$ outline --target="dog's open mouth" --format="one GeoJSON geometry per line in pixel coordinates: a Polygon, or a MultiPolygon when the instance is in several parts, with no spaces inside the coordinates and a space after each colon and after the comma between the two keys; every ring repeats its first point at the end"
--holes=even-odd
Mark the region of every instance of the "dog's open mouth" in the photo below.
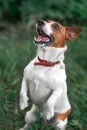
{"type": "Polygon", "coordinates": [[[42,29],[37,28],[37,31],[39,35],[38,36],[34,38],[34,42],[37,44],[41,44],[43,47],[43,45],[46,46],[52,43],[53,43],[54,39],[52,35],[48,36],[42,29]]]}

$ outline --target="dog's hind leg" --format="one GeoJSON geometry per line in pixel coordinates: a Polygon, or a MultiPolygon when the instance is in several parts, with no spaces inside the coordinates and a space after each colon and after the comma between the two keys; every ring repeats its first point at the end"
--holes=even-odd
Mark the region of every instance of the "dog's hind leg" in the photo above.
{"type": "Polygon", "coordinates": [[[57,120],[56,124],[57,130],[60,130],[58,129],[62,130],[66,130],[67,122],[67,118],[71,111],[70,109],[68,110],[64,113],[55,113],[55,116],[57,120]]]}
{"type": "Polygon", "coordinates": [[[27,130],[29,128],[30,124],[34,122],[36,119],[36,107],[33,103],[31,110],[26,113],[25,117],[25,121],[26,123],[23,128],[19,129],[20,130],[27,130]]]}
{"type": "Polygon", "coordinates": [[[60,120],[56,120],[58,121],[56,124],[56,130],[66,130],[67,122],[67,117],[64,121],[60,120]]]}

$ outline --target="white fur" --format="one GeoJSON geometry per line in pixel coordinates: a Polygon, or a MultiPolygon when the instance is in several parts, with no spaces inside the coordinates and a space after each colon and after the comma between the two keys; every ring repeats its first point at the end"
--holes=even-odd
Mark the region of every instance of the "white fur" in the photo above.
{"type": "MultiPolygon", "coordinates": [[[[52,30],[50,25],[54,22],[50,23],[45,22],[47,21],[42,21],[46,24],[42,27],[42,30],[46,33],[44,34],[51,35],[52,34],[52,30]]],[[[36,29],[38,26],[38,24],[36,24],[36,29]]]]}
{"type": "Polygon", "coordinates": [[[60,120],[58,120],[58,123],[56,125],[57,129],[55,130],[59,130],[60,127],[60,130],[66,130],[67,121],[67,117],[64,121],[60,120]]]}
{"type": "MultiPolygon", "coordinates": [[[[38,47],[38,52],[36,57],[25,67],[24,72],[24,76],[23,78],[22,85],[20,93],[20,107],[21,109],[25,109],[28,105],[28,98],[27,93],[29,90],[29,95],[33,103],[34,104],[32,108],[26,115],[25,119],[26,125],[20,130],[24,130],[28,128],[28,125],[36,119],[36,115],[32,113],[34,113],[36,112],[36,108],[37,104],[40,104],[42,109],[42,116],[47,120],[51,119],[54,115],[54,112],[63,113],[70,109],[71,107],[68,100],[67,93],[66,75],[65,68],[65,64],[63,63],[64,57],[64,53],[67,47],[66,46],[63,48],[43,47],[38,47]],[[52,62],[56,61],[60,61],[60,63],[52,67],[46,67],[42,66],[34,65],[35,62],[39,62],[38,61],[37,55],[38,56],[42,59],[47,60],[52,62]]],[[[63,120],[61,124],[61,121],[59,126],[61,126],[62,125],[61,129],[61,130],[65,130],[63,129],[66,127],[64,123],[63,122],[63,120]],[[64,124],[64,128],[63,127],[62,129],[63,125],[64,124]]]]}
{"type": "Polygon", "coordinates": [[[45,26],[42,27],[44,28],[42,28],[44,32],[48,35],[51,35],[52,34],[52,30],[50,24],[46,22],[45,21],[45,26]]]}

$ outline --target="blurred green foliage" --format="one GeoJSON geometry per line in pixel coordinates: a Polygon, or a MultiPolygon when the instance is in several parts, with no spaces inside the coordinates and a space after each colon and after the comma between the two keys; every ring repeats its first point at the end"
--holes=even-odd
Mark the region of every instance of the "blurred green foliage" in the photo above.
{"type": "Polygon", "coordinates": [[[12,20],[16,19],[20,19],[25,20],[32,17],[45,17],[58,18],[63,20],[64,19],[68,19],[73,20],[71,19],[77,20],[84,21],[82,20],[87,20],[87,1],[85,0],[41,0],[43,1],[35,0],[30,1],[32,0],[3,0],[1,1],[0,2],[0,19],[7,19],[5,18],[12,20]]]}

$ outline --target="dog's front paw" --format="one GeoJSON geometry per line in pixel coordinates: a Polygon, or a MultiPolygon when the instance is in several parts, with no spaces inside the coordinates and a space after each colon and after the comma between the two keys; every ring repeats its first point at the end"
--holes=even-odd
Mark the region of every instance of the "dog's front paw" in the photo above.
{"type": "Polygon", "coordinates": [[[46,119],[49,120],[54,116],[54,111],[52,110],[48,110],[50,111],[47,111],[46,115],[46,119]]]}
{"type": "Polygon", "coordinates": [[[46,120],[50,120],[54,115],[54,111],[50,109],[46,110],[46,108],[42,113],[42,117],[46,120]]]}
{"type": "Polygon", "coordinates": [[[24,110],[28,105],[28,97],[23,95],[20,95],[20,99],[19,104],[21,110],[24,110]]]}
{"type": "Polygon", "coordinates": [[[54,111],[53,107],[48,107],[50,106],[46,105],[45,104],[44,109],[42,113],[42,117],[46,120],[50,120],[54,115],[54,111]]]}

